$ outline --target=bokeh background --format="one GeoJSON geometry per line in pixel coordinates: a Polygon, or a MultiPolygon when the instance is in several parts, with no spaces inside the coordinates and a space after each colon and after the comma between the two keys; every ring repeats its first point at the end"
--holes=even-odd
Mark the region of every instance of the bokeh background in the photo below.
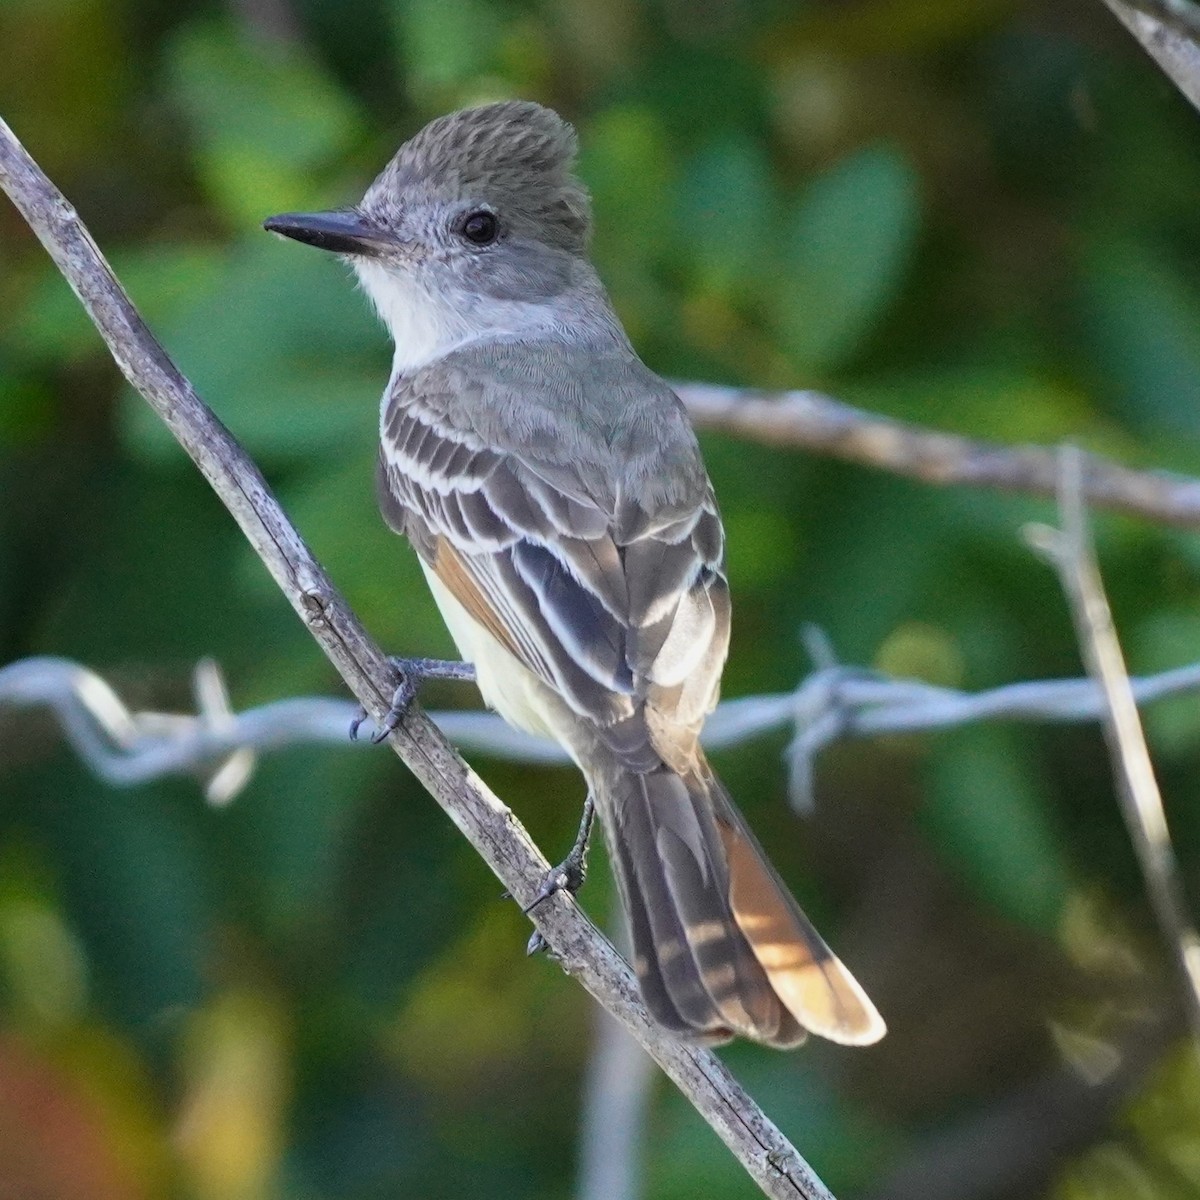
{"type": "MultiPolygon", "coordinates": [[[[0,111],[80,210],[167,347],[251,453],[375,635],[397,653],[451,652],[410,552],[378,521],[371,492],[377,401],[390,361],[385,339],[339,263],[260,233],[265,215],[352,201],[401,141],[433,115],[481,99],[518,95],[553,104],[578,125],[598,218],[594,255],[636,344],[662,374],[761,387],[811,386],[896,417],[1007,442],[1075,440],[1134,465],[1200,471],[1200,120],[1097,1],[834,0],[345,0],[5,0],[0,6],[0,111]]],[[[46,714],[0,710],[0,1193],[25,1200],[373,1200],[384,1197],[571,1197],[582,1087],[592,1040],[591,1002],[550,963],[521,958],[528,926],[441,813],[388,752],[314,747],[269,756],[232,808],[212,810],[190,778],[115,792],[80,767],[46,714]]],[[[820,761],[817,814],[803,821],[787,807],[782,734],[720,755],[719,766],[796,893],[878,1001],[891,1032],[876,1049],[725,1050],[733,1069],[842,1197],[1180,1198],[1200,1195],[1200,1073],[1182,1040],[1176,988],[1122,827],[1096,729],[1006,725],[840,746],[820,761]]],[[[291,694],[342,693],[337,680],[196,473],[120,379],[66,288],[10,206],[0,207],[0,663],[43,652],[78,658],[139,707],[188,709],[193,662],[219,659],[239,708],[291,694]]],[[[1080,672],[1070,622],[1053,576],[1019,541],[1023,522],[1053,516],[1048,503],[923,485],[714,435],[704,445],[728,524],[735,625],[726,696],[790,689],[806,670],[797,630],[817,622],[846,661],[969,688],[1080,672]]],[[[1100,556],[1133,669],[1148,672],[1200,658],[1200,546],[1195,535],[1129,519],[1099,519],[1100,556]]],[[[753,1188],[698,1119],[660,1079],[647,1113],[646,1197],[746,1197],[753,1188]]],[[[1147,717],[1186,882],[1200,870],[1200,713],[1184,699],[1155,707],[1147,717]]],[[[554,858],[571,841],[581,789],[572,772],[475,761],[554,858]]],[[[583,900],[602,919],[612,908],[606,869],[595,868],[583,900]]],[[[473,703],[462,688],[430,687],[434,707],[473,703]]]]}

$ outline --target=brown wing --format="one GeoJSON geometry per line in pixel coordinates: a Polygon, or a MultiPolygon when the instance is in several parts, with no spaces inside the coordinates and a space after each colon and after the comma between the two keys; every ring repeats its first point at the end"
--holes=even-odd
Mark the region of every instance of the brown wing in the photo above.
{"type": "Polygon", "coordinates": [[[717,827],[724,847],[729,879],[729,899],[733,916],[781,1003],[802,1027],[843,1045],[869,1045],[879,1040],[886,1031],[884,1022],[861,986],[831,950],[797,904],[719,782],[710,777],[709,794],[714,805],[717,827]]]}

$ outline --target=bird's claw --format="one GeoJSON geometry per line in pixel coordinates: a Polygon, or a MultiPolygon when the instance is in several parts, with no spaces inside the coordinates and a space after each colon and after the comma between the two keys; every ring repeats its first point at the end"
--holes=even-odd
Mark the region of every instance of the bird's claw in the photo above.
{"type": "Polygon", "coordinates": [[[576,855],[574,851],[560,864],[547,873],[531,901],[521,910],[526,916],[536,907],[559,891],[564,891],[574,897],[582,886],[586,876],[586,865],[583,855],[576,855]]]}
{"type": "MultiPolygon", "coordinates": [[[[409,659],[389,657],[388,662],[399,673],[401,681],[395,689],[387,710],[370,739],[373,744],[380,744],[396,729],[416,697],[421,683],[427,678],[436,678],[475,681],[474,664],[423,658],[409,659]]],[[[359,730],[369,717],[367,710],[360,705],[350,723],[349,736],[352,741],[358,740],[359,730]]]]}
{"type": "MultiPolygon", "coordinates": [[[[583,883],[586,875],[586,868],[582,855],[576,855],[574,849],[565,861],[547,873],[530,903],[521,909],[525,916],[555,893],[562,891],[574,897],[583,883]]],[[[530,956],[551,950],[549,944],[541,933],[535,929],[527,942],[525,953],[530,956]]],[[[505,892],[502,898],[510,898],[510,893],[505,892]]]]}
{"type": "MultiPolygon", "coordinates": [[[[589,793],[585,802],[577,838],[566,858],[546,874],[531,901],[521,911],[526,915],[557,892],[565,892],[574,898],[585,882],[587,871],[587,854],[595,813],[594,801],[589,793]]],[[[535,929],[526,946],[526,955],[533,955],[551,949],[543,935],[535,929]]]]}

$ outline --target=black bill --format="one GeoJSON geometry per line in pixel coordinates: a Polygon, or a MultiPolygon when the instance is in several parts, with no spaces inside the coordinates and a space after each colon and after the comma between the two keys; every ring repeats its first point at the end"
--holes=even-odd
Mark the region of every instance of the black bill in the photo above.
{"type": "Polygon", "coordinates": [[[396,238],[389,232],[370,222],[354,208],[311,213],[286,213],[268,218],[263,224],[266,230],[330,252],[364,256],[375,256],[386,248],[396,246],[396,238]]]}

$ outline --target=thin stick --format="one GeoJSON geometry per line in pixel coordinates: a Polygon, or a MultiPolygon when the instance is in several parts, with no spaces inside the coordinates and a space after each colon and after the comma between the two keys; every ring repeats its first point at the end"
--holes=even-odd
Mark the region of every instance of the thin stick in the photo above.
{"type": "Polygon", "coordinates": [[[1064,447],[1061,452],[1060,531],[1037,525],[1027,531],[1030,541],[1055,566],[1067,597],[1085,665],[1103,691],[1106,706],[1101,718],[1123,813],[1159,927],[1170,946],[1183,984],[1185,1003],[1193,1034],[1200,1046],[1200,939],[1188,915],[1160,792],[1095,555],[1083,495],[1083,459],[1074,447],[1064,447]]]}
{"type": "MultiPolygon", "coordinates": [[[[354,694],[378,720],[386,710],[396,682],[394,672],[277,503],[255,465],[206,406],[145,325],[70,204],[42,172],[4,122],[0,120],[0,184],[42,242],[95,323],[123,374],[151,405],[207,479],[312,634],[354,694]]],[[[811,1168],[711,1053],[673,1038],[650,1021],[627,964],[574,903],[559,895],[537,908],[533,921],[557,954],[565,970],[635,1035],[731,1150],[767,1196],[791,1200],[832,1200],[811,1168]]],[[[388,742],[522,905],[530,901],[549,866],[511,811],[486,787],[415,705],[388,742]]]]}
{"type": "MultiPolygon", "coordinates": [[[[803,449],[941,486],[971,486],[1054,498],[1057,494],[1058,474],[1056,450],[1038,446],[1008,446],[933,430],[861,410],[813,391],[763,392],[709,384],[678,382],[673,384],[697,427],[742,436],[766,444],[803,449]]],[[[1084,495],[1090,505],[1178,526],[1200,527],[1200,479],[1164,472],[1139,471],[1095,456],[1088,456],[1084,495]]]]}

